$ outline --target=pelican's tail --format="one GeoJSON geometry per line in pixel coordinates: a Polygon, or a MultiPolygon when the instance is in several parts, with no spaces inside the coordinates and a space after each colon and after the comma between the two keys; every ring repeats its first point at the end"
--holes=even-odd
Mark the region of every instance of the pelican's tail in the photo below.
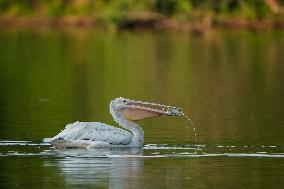
{"type": "Polygon", "coordinates": [[[52,138],[44,138],[43,141],[45,143],[49,143],[54,139],[52,138]]]}

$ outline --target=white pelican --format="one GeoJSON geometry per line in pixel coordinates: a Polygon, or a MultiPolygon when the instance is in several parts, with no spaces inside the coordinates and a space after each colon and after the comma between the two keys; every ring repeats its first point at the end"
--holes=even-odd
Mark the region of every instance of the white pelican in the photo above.
{"type": "Polygon", "coordinates": [[[118,128],[99,122],[77,122],[67,125],[64,130],[57,135],[52,138],[45,138],[44,141],[49,143],[57,147],[85,147],[89,148],[94,147],[142,147],[144,142],[144,133],[142,129],[135,121],[147,118],[164,115],[171,116],[179,116],[183,114],[180,108],[173,107],[159,104],[140,101],[131,100],[120,97],[115,99],[111,101],[109,106],[110,112],[114,119],[123,129],[118,128]]]}

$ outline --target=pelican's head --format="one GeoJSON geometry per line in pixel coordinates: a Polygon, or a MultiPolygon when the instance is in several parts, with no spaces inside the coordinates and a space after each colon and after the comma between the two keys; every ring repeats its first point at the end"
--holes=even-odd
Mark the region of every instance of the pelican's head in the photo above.
{"type": "Polygon", "coordinates": [[[180,108],[169,106],[154,103],[139,101],[132,100],[120,97],[111,101],[110,105],[110,109],[111,111],[120,112],[126,119],[131,121],[135,121],[147,118],[164,115],[171,116],[180,116],[182,112],[180,108]]]}

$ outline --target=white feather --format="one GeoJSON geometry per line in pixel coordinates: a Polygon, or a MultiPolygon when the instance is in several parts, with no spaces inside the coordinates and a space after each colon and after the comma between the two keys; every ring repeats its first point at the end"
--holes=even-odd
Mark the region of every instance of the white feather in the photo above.
{"type": "Polygon", "coordinates": [[[125,130],[118,128],[99,122],[74,122],[76,123],[69,124],[67,125],[63,131],[62,131],[57,135],[50,139],[48,139],[48,142],[53,143],[51,142],[57,139],[63,139],[67,141],[74,141],[91,144],[94,142],[98,141],[102,142],[106,142],[112,145],[126,145],[130,143],[132,141],[133,135],[129,132],[125,130]]]}

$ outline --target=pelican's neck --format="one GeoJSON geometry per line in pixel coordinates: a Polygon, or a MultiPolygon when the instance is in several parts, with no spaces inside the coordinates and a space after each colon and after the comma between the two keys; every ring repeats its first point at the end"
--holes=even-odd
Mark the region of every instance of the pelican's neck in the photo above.
{"type": "Polygon", "coordinates": [[[132,140],[130,144],[132,146],[143,146],[144,140],[144,132],[142,128],[137,124],[128,120],[122,115],[121,111],[117,110],[114,110],[111,106],[110,108],[110,112],[113,117],[115,121],[116,122],[122,127],[130,131],[134,135],[132,140]]]}

